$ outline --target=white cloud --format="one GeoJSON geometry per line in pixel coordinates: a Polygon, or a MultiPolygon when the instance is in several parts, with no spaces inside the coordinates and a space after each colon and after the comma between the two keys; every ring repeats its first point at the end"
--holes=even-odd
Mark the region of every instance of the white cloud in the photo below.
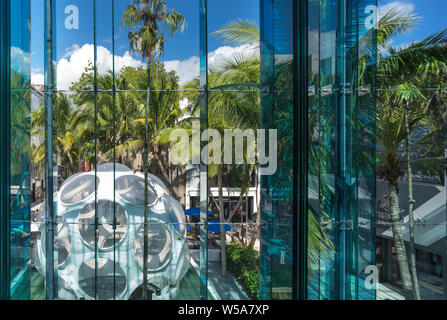
{"type": "MultiPolygon", "coordinates": [[[[11,47],[11,69],[19,73],[28,73],[30,69],[30,61],[31,61],[29,53],[24,51],[18,47],[11,47]]],[[[34,85],[44,85],[44,75],[41,69],[37,68],[38,69],[31,69],[31,83],[34,85]]]]}
{"type": "MultiPolygon", "coordinates": [[[[393,8],[396,8],[398,12],[402,15],[415,14],[415,5],[408,1],[394,1],[378,7],[379,9],[378,18],[380,19],[393,8]]],[[[390,38],[385,44],[385,46],[379,46],[378,50],[380,54],[384,54],[386,52],[386,48],[392,46],[396,39],[390,38]]],[[[395,45],[394,47],[397,49],[402,49],[408,46],[410,43],[395,45]]]]}
{"type": "MultiPolygon", "coordinates": [[[[57,81],[58,89],[62,90],[66,90],[71,86],[72,82],[76,82],[80,77],[89,63],[93,63],[94,59],[94,45],[90,44],[84,44],[82,47],[75,49],[67,55],[60,59],[57,65],[57,81]]],[[[101,75],[113,68],[113,54],[106,48],[98,45],[97,50],[97,61],[98,71],[101,75]]],[[[123,67],[128,66],[138,67],[144,64],[140,61],[132,57],[128,51],[122,56],[115,55],[115,69],[118,73],[123,67]]]]}
{"type": "Polygon", "coordinates": [[[31,83],[34,85],[44,85],[44,74],[37,73],[33,73],[31,77],[31,83]]]}
{"type": "Polygon", "coordinates": [[[199,59],[197,56],[193,56],[185,60],[176,60],[164,61],[165,67],[167,71],[175,71],[179,77],[179,82],[181,86],[188,82],[192,80],[199,75],[199,59]]]}
{"type": "Polygon", "coordinates": [[[80,47],[78,44],[74,44],[70,47],[65,49],[65,53],[63,57],[61,58],[67,58],[71,55],[77,50],[81,48],[80,47]]]}
{"type": "MultiPolygon", "coordinates": [[[[213,51],[208,53],[208,64],[209,68],[217,68],[228,59],[238,56],[242,56],[246,57],[258,52],[255,46],[246,44],[237,47],[225,46],[220,47],[213,51]]],[[[177,60],[165,61],[164,63],[168,71],[175,70],[179,76],[180,80],[180,85],[183,85],[188,82],[199,76],[200,70],[200,61],[198,56],[194,56],[184,60],[177,60]]]]}
{"type": "Polygon", "coordinates": [[[28,52],[23,51],[21,48],[17,47],[11,47],[11,69],[19,73],[25,72],[23,71],[25,70],[29,70],[30,66],[30,53],[28,52]]]}
{"type": "Polygon", "coordinates": [[[378,18],[380,19],[388,12],[393,8],[395,8],[400,12],[403,14],[409,14],[414,13],[415,9],[415,5],[413,3],[405,1],[406,2],[398,1],[394,1],[381,6],[379,6],[379,14],[378,12],[379,17],[378,18]]]}
{"type": "Polygon", "coordinates": [[[247,57],[255,53],[256,53],[256,47],[252,45],[247,44],[236,47],[224,46],[220,47],[214,51],[208,54],[208,63],[210,68],[216,68],[227,60],[227,59],[239,56],[247,57]]]}
{"type": "MultiPolygon", "coordinates": [[[[75,45],[67,49],[65,55],[57,62],[57,87],[61,90],[68,90],[72,83],[78,81],[88,64],[94,60],[94,46],[91,44],[86,44],[82,46],[75,45]]],[[[169,71],[175,70],[180,79],[181,86],[199,76],[199,57],[193,56],[184,60],[175,60],[163,61],[168,72],[169,71]]],[[[237,56],[247,56],[257,52],[255,47],[250,45],[242,45],[237,47],[225,46],[220,47],[208,54],[209,64],[209,68],[216,68],[227,59],[237,56]]],[[[113,55],[108,49],[102,46],[97,46],[97,59],[98,71],[101,75],[113,68],[113,55]]],[[[115,55],[115,69],[117,73],[124,67],[128,66],[137,67],[145,65],[142,61],[131,56],[127,51],[123,56],[115,55]]],[[[43,73],[32,73],[32,84],[43,84],[43,73]]]]}

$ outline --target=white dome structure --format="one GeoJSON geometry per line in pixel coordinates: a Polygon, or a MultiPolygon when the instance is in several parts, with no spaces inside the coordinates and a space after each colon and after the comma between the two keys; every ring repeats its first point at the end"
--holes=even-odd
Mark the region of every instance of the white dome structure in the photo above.
{"type": "MultiPolygon", "coordinates": [[[[63,299],[125,299],[134,298],[142,290],[143,276],[144,186],[144,175],[133,171],[120,164],[107,163],[98,167],[96,177],[94,171],[76,174],[66,180],[54,198],[58,221],[55,237],[55,268],[57,265],[58,287],[58,298],[63,299]],[[95,238],[95,216],[98,224],[95,238]],[[95,199],[95,183],[97,192],[95,199]]],[[[149,175],[148,184],[149,219],[148,232],[148,288],[153,292],[152,299],[173,299],[177,293],[179,284],[189,269],[189,250],[185,239],[186,229],[186,222],[183,210],[179,203],[169,195],[166,187],[157,176],[149,175]]],[[[44,224],[41,224],[41,237],[37,239],[34,254],[40,263],[36,263],[39,272],[45,274],[45,267],[45,239],[44,224]]]]}

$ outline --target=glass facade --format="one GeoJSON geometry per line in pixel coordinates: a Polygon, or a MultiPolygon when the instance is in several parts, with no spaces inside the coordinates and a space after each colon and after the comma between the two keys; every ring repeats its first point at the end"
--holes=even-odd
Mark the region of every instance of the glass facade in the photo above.
{"type": "Polygon", "coordinates": [[[394,2],[371,0],[208,0],[22,0],[1,2],[0,131],[0,266],[2,299],[47,300],[301,300],[444,299],[447,288],[446,275],[445,88],[447,50],[445,32],[433,32],[423,40],[409,39],[405,31],[416,28],[415,6],[396,7],[394,2]]]}
{"type": "Polygon", "coordinates": [[[309,216],[309,227],[313,232],[309,234],[309,296],[316,299],[374,299],[374,289],[365,289],[365,268],[374,264],[375,166],[375,124],[376,102],[371,88],[375,87],[374,79],[376,62],[375,53],[375,29],[367,25],[368,7],[377,7],[375,1],[316,1],[310,3],[308,36],[309,86],[308,102],[309,106],[309,182],[308,186],[309,216]]]}
{"type": "MultiPolygon", "coordinates": [[[[6,80],[9,75],[9,86],[10,95],[5,99],[9,99],[10,110],[3,109],[2,112],[7,120],[6,126],[2,129],[4,134],[10,138],[6,145],[7,149],[1,151],[10,160],[4,162],[9,171],[1,173],[8,175],[6,185],[9,190],[2,190],[4,195],[9,195],[3,200],[7,201],[6,207],[2,207],[2,214],[9,219],[1,223],[10,223],[2,229],[7,232],[2,234],[2,239],[8,246],[8,256],[5,262],[10,264],[1,271],[6,273],[10,283],[4,288],[11,288],[8,295],[13,299],[30,299],[28,287],[30,280],[30,210],[31,202],[30,193],[31,161],[30,156],[31,152],[31,70],[30,59],[31,53],[28,30],[19,27],[9,26],[3,30],[10,30],[9,64],[9,70],[4,70],[6,80]]],[[[19,1],[10,6],[5,4],[2,9],[10,12],[4,12],[5,16],[10,16],[17,26],[25,26],[29,23],[30,7],[29,1],[19,1]]]]}
{"type": "MultiPolygon", "coordinates": [[[[411,39],[401,46],[388,46],[391,36],[383,32],[378,34],[379,59],[377,73],[377,97],[379,102],[377,112],[377,148],[378,152],[377,171],[376,263],[380,270],[381,285],[378,290],[378,299],[385,299],[393,291],[393,299],[412,299],[441,300],[446,299],[446,263],[445,258],[446,232],[445,145],[443,103],[445,92],[445,73],[430,67],[445,63],[445,53],[442,47],[445,26],[434,23],[424,8],[418,6],[411,10],[405,12],[406,20],[411,26],[406,32],[399,32],[393,38],[395,42],[411,39]],[[400,118],[406,130],[399,134],[396,125],[400,118]],[[417,59],[413,59],[409,53],[414,51],[422,55],[417,59]],[[402,62],[393,66],[392,62],[398,55],[402,62]],[[427,24],[428,28],[422,31],[420,24],[427,24]],[[395,295],[396,287],[409,289],[405,290],[398,289],[395,295]]],[[[432,16],[436,14],[436,8],[444,3],[432,0],[425,3],[432,16]]],[[[399,8],[389,9],[390,4],[385,2],[384,7],[388,13],[382,20],[390,20],[399,8]]]]}

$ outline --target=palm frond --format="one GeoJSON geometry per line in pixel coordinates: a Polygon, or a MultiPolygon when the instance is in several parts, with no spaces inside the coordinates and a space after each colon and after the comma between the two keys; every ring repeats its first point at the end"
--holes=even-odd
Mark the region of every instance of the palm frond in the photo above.
{"type": "Polygon", "coordinates": [[[421,19],[416,14],[411,14],[404,12],[400,11],[398,7],[396,6],[386,13],[379,21],[379,27],[377,31],[377,42],[379,46],[384,47],[389,40],[394,37],[416,27],[415,23],[421,19]]]}
{"type": "Polygon", "coordinates": [[[250,44],[259,45],[260,41],[260,31],[258,26],[255,21],[239,19],[237,21],[233,21],[221,29],[211,33],[211,34],[220,36],[220,38],[229,43],[240,44],[250,44]]]}

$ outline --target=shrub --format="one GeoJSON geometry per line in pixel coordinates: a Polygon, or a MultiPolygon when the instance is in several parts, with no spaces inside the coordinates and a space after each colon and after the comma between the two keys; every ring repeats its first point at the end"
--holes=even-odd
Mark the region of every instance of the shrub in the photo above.
{"type": "Polygon", "coordinates": [[[244,247],[236,243],[232,243],[226,247],[227,265],[229,270],[236,276],[252,299],[258,299],[259,295],[259,253],[249,247],[244,247]]]}

